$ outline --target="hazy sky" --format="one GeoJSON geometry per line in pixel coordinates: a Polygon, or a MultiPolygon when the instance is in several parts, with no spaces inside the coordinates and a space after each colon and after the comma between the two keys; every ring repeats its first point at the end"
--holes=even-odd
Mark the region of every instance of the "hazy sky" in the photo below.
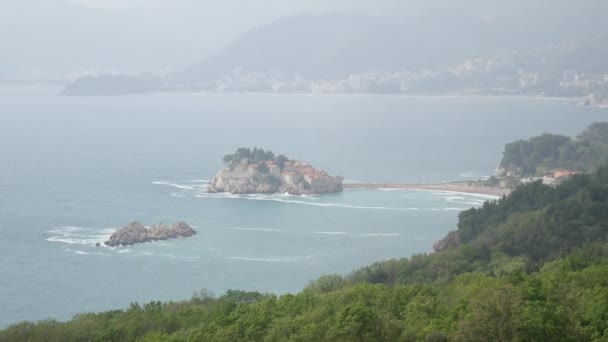
{"type": "Polygon", "coordinates": [[[376,0],[384,3],[362,0],[131,0],[0,0],[0,39],[3,43],[3,50],[0,56],[0,74],[36,70],[78,70],[101,69],[132,70],[156,70],[168,67],[182,67],[195,62],[224,46],[248,29],[267,23],[278,17],[297,13],[350,12],[374,13],[387,11],[396,0],[376,0]]]}
{"type": "MultiPolygon", "coordinates": [[[[422,8],[437,7],[444,6],[450,2],[454,4],[468,2],[472,0],[428,0],[424,1],[418,0],[311,0],[304,1],[296,0],[197,0],[198,8],[206,8],[223,12],[227,10],[235,10],[241,17],[269,15],[274,16],[292,12],[328,11],[353,12],[383,14],[394,13],[395,10],[404,11],[416,11],[422,8]]],[[[90,8],[111,9],[117,10],[133,8],[160,8],[177,8],[184,5],[191,6],[192,0],[65,0],[70,2],[90,8]]]]}
{"type": "Polygon", "coordinates": [[[270,22],[279,17],[301,13],[347,12],[392,17],[394,21],[407,22],[409,18],[439,9],[446,13],[474,13],[491,19],[493,14],[502,11],[503,17],[518,17],[509,13],[536,6],[544,11],[529,11],[529,13],[544,13],[548,9],[554,10],[567,3],[575,4],[577,9],[581,3],[592,2],[601,3],[607,0],[368,0],[87,0],[0,0],[0,41],[2,45],[0,56],[0,74],[36,70],[84,70],[101,69],[134,70],[158,70],[166,67],[180,68],[195,62],[227,45],[245,31],[270,22]]]}
{"type": "Polygon", "coordinates": [[[92,8],[111,9],[120,9],[133,7],[143,2],[142,0],[67,0],[70,2],[80,5],[92,8]]]}

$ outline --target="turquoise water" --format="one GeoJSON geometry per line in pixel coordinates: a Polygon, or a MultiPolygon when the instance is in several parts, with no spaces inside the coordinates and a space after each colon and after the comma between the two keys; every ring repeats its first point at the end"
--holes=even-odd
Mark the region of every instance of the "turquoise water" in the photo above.
{"type": "Polygon", "coordinates": [[[0,114],[2,121],[0,140],[0,327],[22,319],[68,318],[79,312],[123,308],[133,301],[188,299],[195,290],[206,288],[219,294],[230,288],[286,293],[300,290],[311,280],[325,273],[344,273],[382,259],[430,251],[433,243],[455,227],[459,211],[482,203],[486,197],[441,192],[368,190],[350,190],[340,194],[308,197],[207,195],[203,191],[205,182],[221,167],[221,157],[241,146],[260,146],[298,158],[352,181],[411,182],[477,179],[491,174],[499,161],[504,143],[546,132],[574,135],[592,122],[605,119],[606,110],[573,107],[556,100],[422,97],[193,94],[167,94],[121,97],[72,98],[55,96],[56,89],[48,88],[0,87],[0,114]],[[184,220],[200,231],[196,237],[121,248],[94,247],[133,218],[148,224],[184,220]]]}

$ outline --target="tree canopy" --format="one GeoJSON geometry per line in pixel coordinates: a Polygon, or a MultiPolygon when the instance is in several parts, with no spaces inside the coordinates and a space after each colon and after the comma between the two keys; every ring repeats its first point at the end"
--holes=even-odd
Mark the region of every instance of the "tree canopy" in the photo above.
{"type": "Polygon", "coordinates": [[[560,135],[546,134],[526,140],[519,140],[506,145],[500,166],[506,170],[516,171],[522,175],[542,175],[549,172],[553,169],[562,168],[585,172],[593,172],[600,166],[608,162],[608,123],[603,122],[592,124],[575,139],[560,135]]]}

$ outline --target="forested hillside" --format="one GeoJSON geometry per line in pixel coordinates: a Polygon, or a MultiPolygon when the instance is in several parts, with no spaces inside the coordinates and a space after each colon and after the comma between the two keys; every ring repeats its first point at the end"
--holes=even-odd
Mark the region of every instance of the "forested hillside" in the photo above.
{"type": "Polygon", "coordinates": [[[252,292],[230,291],[217,298],[202,290],[186,302],[135,304],[124,310],[79,315],[69,322],[46,321],[34,323],[26,322],[14,325],[0,333],[0,341],[513,341],[608,341],[608,169],[600,168],[595,174],[577,175],[555,188],[536,183],[519,187],[509,196],[461,213],[457,231],[449,235],[441,251],[431,254],[423,254],[404,259],[383,261],[353,272],[347,276],[329,275],[319,278],[298,294],[279,296],[252,292]]]}
{"type": "Polygon", "coordinates": [[[536,175],[541,176],[556,168],[563,168],[585,172],[594,172],[601,165],[605,165],[608,161],[608,122],[599,122],[591,125],[575,139],[561,135],[545,134],[526,140],[519,140],[506,145],[500,167],[500,173],[504,174],[529,175],[536,175]]]}

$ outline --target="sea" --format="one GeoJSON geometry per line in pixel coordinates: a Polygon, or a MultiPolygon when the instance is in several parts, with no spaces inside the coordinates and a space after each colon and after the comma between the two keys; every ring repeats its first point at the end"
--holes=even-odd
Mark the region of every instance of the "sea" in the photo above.
{"type": "Polygon", "coordinates": [[[0,328],[22,320],[69,319],[77,313],[127,308],[131,302],[188,300],[198,290],[205,289],[219,295],[230,289],[286,294],[299,291],[322,274],[345,274],[374,262],[432,251],[432,244],[456,228],[459,213],[495,198],[488,196],[432,191],[396,190],[348,190],[338,194],[315,196],[205,194],[206,184],[222,166],[222,157],[240,147],[260,147],[309,163],[332,174],[342,175],[347,182],[402,182],[413,183],[476,180],[494,175],[506,143],[548,132],[574,136],[591,123],[608,118],[606,109],[578,107],[556,99],[520,98],[343,95],[286,95],[175,93],[106,97],[67,97],[58,95],[60,88],[48,86],[0,86],[0,328]],[[199,233],[194,237],[115,248],[103,247],[103,242],[116,230],[134,219],[146,225],[186,221],[199,233]]]}

